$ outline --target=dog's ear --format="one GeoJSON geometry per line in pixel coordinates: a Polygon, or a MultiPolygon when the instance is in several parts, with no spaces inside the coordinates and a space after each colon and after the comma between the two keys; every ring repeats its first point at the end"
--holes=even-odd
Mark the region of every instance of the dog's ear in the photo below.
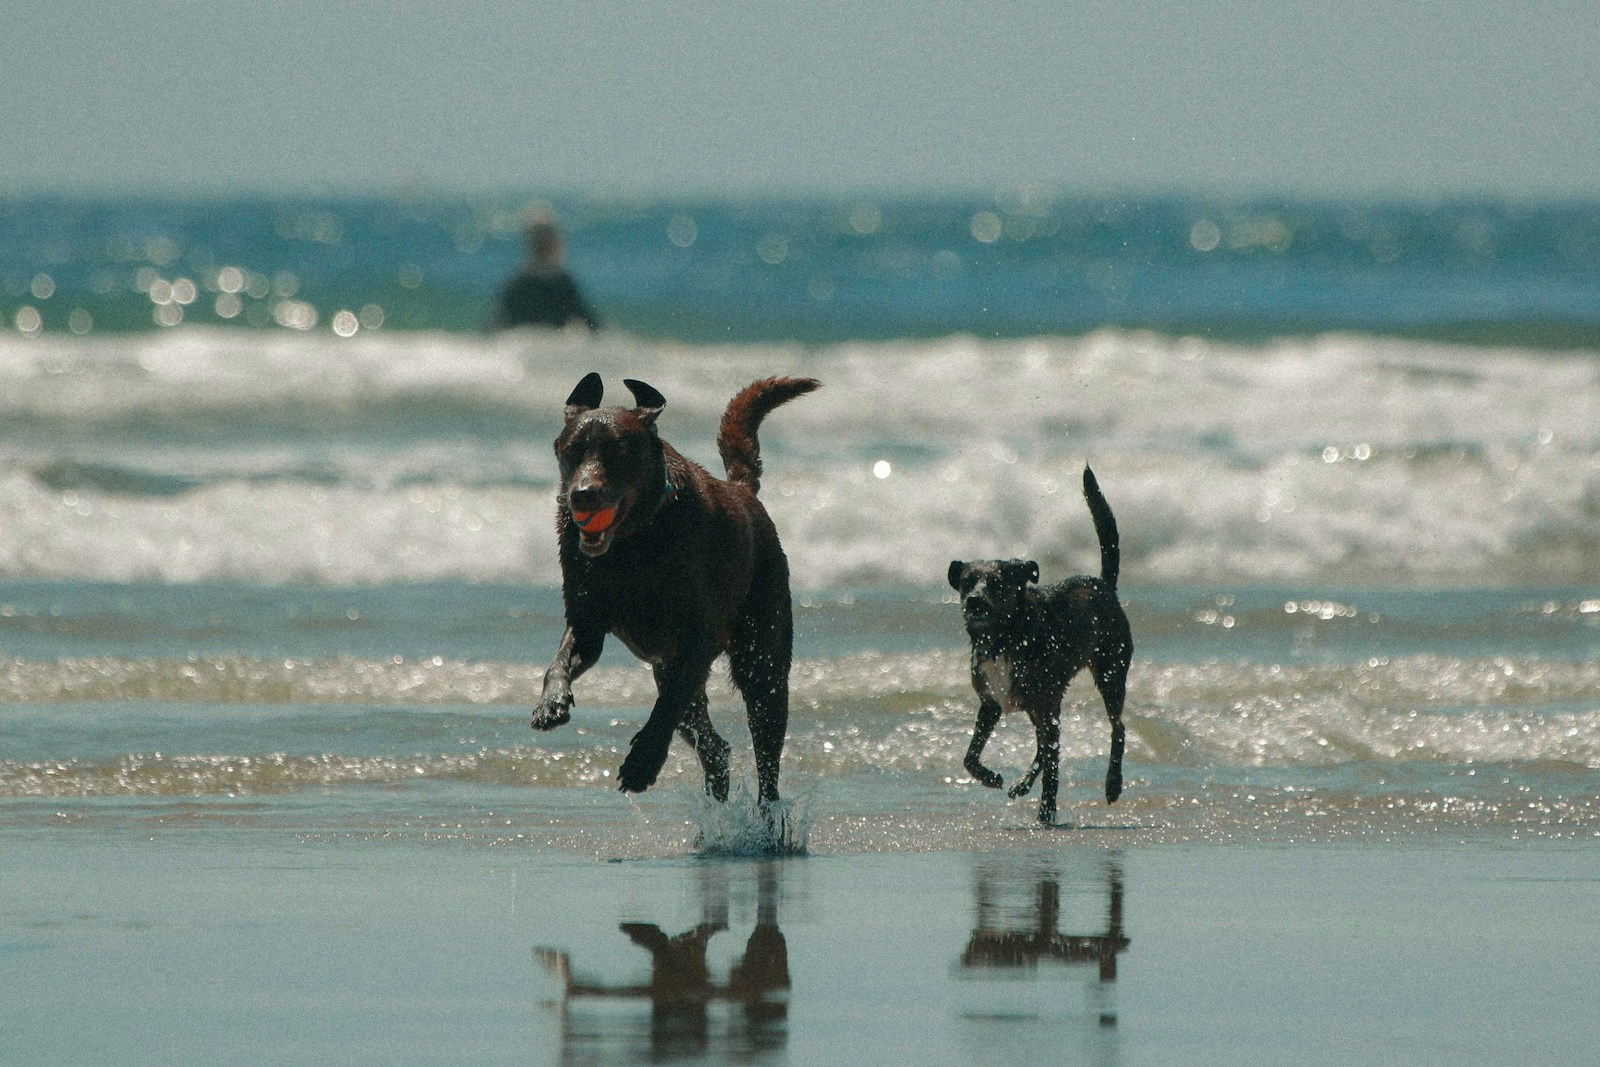
{"type": "Polygon", "coordinates": [[[648,426],[653,426],[666,404],[666,399],[658,390],[644,382],[626,378],[623,383],[633,395],[636,403],[636,415],[648,426]]]}
{"type": "Polygon", "coordinates": [[[603,396],[603,382],[598,372],[590,372],[578,383],[565,402],[565,417],[569,421],[578,415],[599,406],[603,396]]]}
{"type": "Polygon", "coordinates": [[[966,566],[965,562],[958,560],[953,560],[949,565],[947,575],[947,579],[952,588],[959,590],[960,588],[962,574],[966,566]]]}
{"type": "Polygon", "coordinates": [[[1038,564],[1033,560],[1011,559],[1002,565],[1003,572],[1008,582],[1015,582],[1020,586],[1038,582],[1040,575],[1038,564]]]}

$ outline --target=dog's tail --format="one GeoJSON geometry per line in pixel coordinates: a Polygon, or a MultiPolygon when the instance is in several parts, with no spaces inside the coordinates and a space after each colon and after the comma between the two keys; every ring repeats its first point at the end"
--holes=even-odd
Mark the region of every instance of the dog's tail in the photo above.
{"type": "Polygon", "coordinates": [[[1083,490],[1085,499],[1092,516],[1101,551],[1101,578],[1110,591],[1115,592],[1120,568],[1119,536],[1116,521],[1091,469],[1086,464],[1083,476],[1083,490]]]}
{"type": "Polygon", "coordinates": [[[739,392],[730,402],[721,421],[717,443],[729,480],[747,486],[753,492],[759,491],[762,468],[757,431],[765,416],[780,405],[816,389],[821,383],[811,378],[775,377],[755,382],[739,392]]]}

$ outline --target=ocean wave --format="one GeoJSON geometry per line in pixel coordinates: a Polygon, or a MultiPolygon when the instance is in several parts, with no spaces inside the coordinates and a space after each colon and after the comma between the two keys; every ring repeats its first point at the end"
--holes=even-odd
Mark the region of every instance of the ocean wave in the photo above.
{"type": "Polygon", "coordinates": [[[622,756],[615,751],[552,751],[529,746],[521,749],[488,749],[462,754],[387,756],[327,753],[303,755],[185,754],[141,753],[101,760],[81,759],[0,762],[0,797],[37,798],[254,796],[293,793],[322,788],[377,785],[393,787],[409,783],[447,781],[486,785],[558,788],[594,783],[610,778],[622,756]]]}
{"type": "MultiPolygon", "coordinates": [[[[529,735],[524,715],[542,672],[531,666],[424,659],[294,661],[217,657],[174,661],[89,660],[58,662],[11,661],[0,672],[0,691],[18,745],[76,730],[140,740],[142,751],[0,761],[0,796],[233,795],[323,787],[452,781],[486,785],[566,787],[608,780],[655,696],[649,672],[639,667],[596,668],[578,683],[574,725],[553,735],[529,735]],[[116,706],[117,730],[73,720],[116,706]],[[215,750],[195,742],[209,735],[222,740],[215,750]],[[198,705],[196,712],[174,718],[172,708],[198,705]],[[287,709],[284,715],[261,715],[262,707],[287,709]],[[225,710],[257,708],[253,718],[225,710]]],[[[1470,771],[1584,773],[1600,768],[1600,663],[1500,657],[1468,659],[1426,655],[1343,664],[1135,664],[1127,713],[1130,764],[1182,775],[1212,770],[1376,768],[1389,777],[1412,765],[1470,771]]],[[[795,665],[786,771],[807,780],[890,772],[965,777],[959,766],[976,715],[965,654],[956,650],[897,655],[867,653],[795,665]]],[[[1087,684],[1073,689],[1062,716],[1062,753],[1067,763],[1096,769],[1104,758],[1108,732],[1098,697],[1087,684]]],[[[1004,719],[985,759],[996,768],[1020,768],[1032,758],[1033,732],[1022,718],[1004,719]]],[[[745,760],[742,718],[724,673],[717,672],[711,690],[712,714],[745,760]]],[[[668,773],[697,777],[692,754],[675,745],[668,773]]]]}
{"type": "MultiPolygon", "coordinates": [[[[406,705],[489,704],[532,700],[544,670],[531,664],[486,664],[432,657],[422,658],[398,656],[380,660],[339,657],[330,659],[262,658],[238,655],[184,657],[179,659],[103,657],[0,661],[0,703],[47,704],[53,703],[133,701],[175,703],[294,705],[304,703],[395,704],[406,705]]],[[[610,668],[597,673],[593,692],[643,693],[650,680],[647,674],[636,688],[628,684],[631,673],[610,668]]]]}
{"type": "Polygon", "coordinates": [[[76,489],[55,490],[17,473],[0,477],[0,523],[8,533],[0,548],[0,576],[15,579],[80,579],[117,582],[188,582],[226,580],[272,584],[367,585],[438,580],[553,582],[555,578],[553,490],[422,485],[386,491],[292,481],[224,482],[174,496],[131,496],[76,489]]]}
{"type": "MultiPolygon", "coordinates": [[[[1263,469],[1242,468],[1206,455],[1098,452],[1094,461],[1121,528],[1123,586],[1217,582],[1546,585],[1600,581],[1600,474],[1591,458],[1567,452],[1498,456],[1491,460],[1331,462],[1320,457],[1289,456],[1263,469]]],[[[16,470],[0,474],[0,578],[111,581],[305,583],[338,587],[446,580],[557,585],[554,482],[486,485],[416,482],[381,488],[297,480],[225,481],[194,488],[130,494],[70,480],[53,485],[16,470]]],[[[819,469],[772,463],[763,494],[782,535],[796,588],[817,590],[868,584],[939,588],[950,559],[1027,557],[1040,561],[1046,580],[1097,570],[1099,553],[1077,486],[1083,460],[1067,455],[996,462],[991,448],[977,445],[932,467],[900,466],[881,479],[867,462],[819,469]]]]}
{"type": "Polygon", "coordinates": [[[1592,446],[1600,434],[1579,400],[1600,388],[1600,365],[1594,352],[1548,353],[1507,347],[1480,350],[1343,333],[1240,345],[1200,338],[1108,329],[1077,337],[984,339],[972,336],[807,346],[797,344],[677,345],[619,334],[588,337],[383,334],[346,340],[197,328],[144,337],[20,337],[0,332],[0,414],[7,439],[80,429],[150,440],[247,436],[255,428],[354,440],[383,431],[389,442],[494,434],[548,443],[560,423],[562,399],[587,370],[602,372],[620,401],[622,377],[645,377],[669,398],[663,432],[695,443],[710,440],[727,399],[745,382],[771,374],[806,373],[822,378],[828,390],[775,416],[762,432],[811,454],[854,454],[880,441],[919,444],[939,452],[967,441],[1005,440],[1023,456],[1072,439],[1106,441],[1119,448],[1181,443],[1248,460],[1305,450],[1437,451],[1488,445],[1592,446]]]}
{"type": "Polygon", "coordinates": [[[1056,575],[1091,569],[1098,555],[1077,485],[1083,463],[1092,462],[1119,519],[1128,582],[1289,581],[1404,583],[1567,584],[1600,580],[1599,361],[1592,356],[1468,350],[1348,335],[1247,347],[1110,330],[1082,338],[861,343],[832,346],[667,346],[621,336],[586,340],[395,335],[342,341],[303,337],[245,338],[199,330],[150,338],[0,339],[0,524],[0,578],[362,584],[447,579],[553,584],[557,578],[550,521],[556,474],[551,446],[564,396],[582,370],[646,377],[669,395],[663,434],[715,471],[715,426],[730,395],[749,379],[785,371],[818,375],[827,388],[774,414],[761,429],[767,468],[764,498],[783,534],[798,587],[816,589],[875,583],[937,585],[950,558],[1030,556],[1056,575]]]}
{"type": "MultiPolygon", "coordinates": [[[[542,682],[544,663],[480,662],[434,656],[280,658],[227,654],[162,658],[100,657],[0,660],[0,704],[35,704],[130,701],[268,705],[331,704],[413,706],[530,704],[542,682]]],[[[1589,700],[1600,690],[1600,663],[1510,656],[1468,657],[1424,655],[1372,657],[1357,663],[1139,663],[1141,700],[1146,707],[1228,706],[1244,715],[1326,699],[1383,712],[1440,705],[1458,708],[1519,706],[1589,700]]],[[[969,654],[963,647],[902,653],[863,651],[839,657],[795,660],[790,674],[794,700],[822,718],[847,714],[850,701],[866,699],[890,715],[913,709],[957,717],[970,696],[969,654]]],[[[629,661],[624,665],[596,666],[577,685],[581,704],[603,708],[636,708],[653,703],[655,688],[649,667],[629,661]]],[[[725,665],[713,669],[709,690],[714,698],[733,699],[725,665]]],[[[1089,692],[1085,681],[1072,690],[1089,692]]]]}

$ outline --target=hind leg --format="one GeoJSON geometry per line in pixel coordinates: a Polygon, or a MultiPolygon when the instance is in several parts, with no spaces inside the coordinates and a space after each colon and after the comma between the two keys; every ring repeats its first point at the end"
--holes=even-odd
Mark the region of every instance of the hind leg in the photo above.
{"type": "Polygon", "coordinates": [[[1126,677],[1129,666],[1128,656],[1109,657],[1103,662],[1097,659],[1090,664],[1097,687],[1102,696],[1111,727],[1110,753],[1105,784],[1105,794],[1108,804],[1117,802],[1123,787],[1123,760],[1125,744],[1125,727],[1122,716],[1125,697],[1126,677]]]}
{"type": "Polygon", "coordinates": [[[759,797],[764,804],[779,800],[778,782],[781,759],[787,732],[790,661],[792,653],[792,624],[786,590],[780,604],[771,612],[765,622],[737,626],[738,636],[729,652],[733,681],[745,700],[756,765],[759,797]]]}
{"type": "Polygon", "coordinates": [[[788,664],[784,663],[781,670],[774,664],[764,664],[752,670],[741,681],[735,673],[736,682],[746,701],[748,724],[752,739],[760,800],[767,803],[779,800],[778,783],[782,752],[786,741],[788,708],[788,664]]]}
{"type": "Polygon", "coordinates": [[[696,753],[704,773],[706,792],[719,802],[726,802],[729,789],[729,745],[715,729],[709,717],[706,693],[703,688],[694,700],[677,728],[678,733],[696,753]]]}

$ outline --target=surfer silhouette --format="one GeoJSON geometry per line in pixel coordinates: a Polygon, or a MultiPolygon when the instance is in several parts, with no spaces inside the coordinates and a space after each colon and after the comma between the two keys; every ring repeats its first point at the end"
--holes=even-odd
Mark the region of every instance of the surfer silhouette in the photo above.
{"type": "Polygon", "coordinates": [[[562,328],[575,321],[583,323],[590,331],[598,328],[599,320],[582,296],[574,280],[566,268],[564,240],[555,221],[548,213],[541,212],[531,217],[526,230],[527,258],[521,270],[502,287],[497,300],[493,325],[495,329],[535,326],[562,328]]]}

